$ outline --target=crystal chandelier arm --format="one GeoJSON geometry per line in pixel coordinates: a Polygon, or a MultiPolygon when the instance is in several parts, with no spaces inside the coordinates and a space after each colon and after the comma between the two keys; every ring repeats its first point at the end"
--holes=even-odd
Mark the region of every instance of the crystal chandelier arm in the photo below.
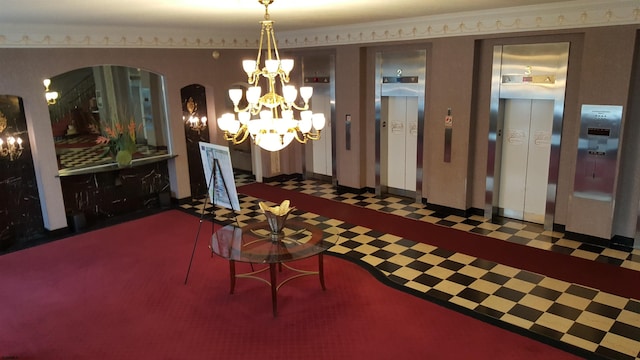
{"type": "Polygon", "coordinates": [[[315,133],[311,132],[304,134],[305,138],[305,139],[314,140],[319,140],[321,136],[321,130],[317,130],[315,133]]]}
{"type": "Polygon", "coordinates": [[[249,131],[244,127],[239,131],[235,134],[232,134],[227,131],[224,132],[224,137],[226,141],[230,141],[234,144],[239,144],[245,141],[249,135],[249,131]]]}
{"type": "Polygon", "coordinates": [[[305,134],[301,133],[297,127],[295,132],[294,130],[294,136],[297,142],[304,144],[307,142],[307,138],[305,134]]]}
{"type": "Polygon", "coordinates": [[[237,105],[234,105],[234,112],[236,113],[245,112],[249,112],[249,111],[254,115],[258,113],[254,113],[254,108],[251,103],[246,106],[247,107],[241,108],[237,105]]]}
{"type": "Polygon", "coordinates": [[[291,103],[290,106],[292,108],[300,111],[304,111],[309,110],[309,105],[310,104],[306,103],[302,106],[298,106],[295,102],[293,103],[291,103]]]}

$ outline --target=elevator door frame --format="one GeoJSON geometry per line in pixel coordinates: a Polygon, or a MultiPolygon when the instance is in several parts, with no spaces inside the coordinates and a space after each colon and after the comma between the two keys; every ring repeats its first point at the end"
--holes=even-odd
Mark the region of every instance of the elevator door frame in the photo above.
{"type": "Polygon", "coordinates": [[[382,97],[392,97],[396,96],[409,97],[414,96],[418,98],[417,138],[416,161],[416,182],[414,198],[416,202],[421,203],[422,199],[424,135],[426,78],[426,49],[395,51],[381,51],[376,53],[375,62],[375,161],[375,194],[379,197],[389,190],[381,184],[381,165],[382,97]],[[384,83],[383,78],[387,76],[418,76],[418,83],[384,83]]]}
{"type": "Polygon", "coordinates": [[[503,100],[508,99],[554,100],[552,132],[549,139],[551,145],[547,184],[545,213],[544,218],[544,228],[551,231],[554,225],[561,139],[569,49],[569,42],[556,43],[511,45],[494,45],[493,58],[490,111],[488,142],[487,170],[485,200],[485,217],[491,219],[499,215],[500,210],[497,205],[500,194],[499,189],[501,170],[502,149],[503,109],[503,100]],[[523,80],[527,72],[533,69],[545,68],[541,72],[555,75],[554,85],[549,85],[530,83],[521,83],[505,84],[511,74],[523,74],[523,80]],[[553,65],[553,60],[548,59],[555,59],[557,64],[553,65]]]}

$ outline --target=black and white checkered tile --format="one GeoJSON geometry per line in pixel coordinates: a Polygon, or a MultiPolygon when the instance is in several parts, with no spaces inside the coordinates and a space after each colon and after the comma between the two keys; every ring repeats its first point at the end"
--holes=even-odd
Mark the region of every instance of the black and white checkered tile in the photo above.
{"type": "Polygon", "coordinates": [[[584,243],[566,238],[563,233],[545,230],[542,225],[527,223],[505,219],[500,223],[493,223],[480,216],[472,216],[467,218],[441,213],[427,209],[424,205],[405,198],[389,196],[382,199],[377,197],[372,193],[357,194],[347,193],[339,193],[332,185],[321,181],[309,180],[301,181],[291,180],[282,183],[276,182],[268,184],[287,189],[367,208],[453,228],[541,249],[570,255],[590,260],[607,263],[634,270],[640,271],[640,249],[612,249],[584,243]]]}
{"type": "MultiPolygon", "coordinates": [[[[59,169],[78,168],[104,164],[113,163],[113,158],[109,156],[105,156],[105,145],[96,145],[96,146],[77,148],[67,148],[58,150],[59,164],[59,169]]],[[[138,151],[145,154],[147,156],[166,155],[168,151],[164,150],[157,151],[152,149],[147,146],[138,146],[138,151]]]]}
{"type": "MultiPolygon", "coordinates": [[[[630,299],[466,255],[442,249],[357,225],[297,210],[293,216],[322,227],[325,232],[339,234],[339,241],[328,252],[375,270],[382,278],[398,287],[422,297],[566,348],[584,356],[617,359],[640,359],[640,300],[630,299]]],[[[314,181],[271,183],[288,189],[368,208],[417,219],[552,251],[557,251],[597,261],[603,261],[638,270],[639,254],[634,250],[629,252],[588,246],[562,238],[564,234],[547,232],[540,226],[510,221],[500,224],[491,223],[479,217],[463,218],[436,213],[406,199],[391,197],[380,199],[371,194],[338,194],[331,185],[314,181]]],[[[217,208],[215,214],[216,222],[245,224],[265,219],[258,209],[258,199],[240,194],[241,210],[235,214],[229,210],[217,208]]],[[[203,201],[195,200],[181,206],[185,210],[196,214],[211,216],[211,205],[204,206],[203,201]]],[[[250,178],[239,176],[238,182],[251,182],[250,178]]]]}

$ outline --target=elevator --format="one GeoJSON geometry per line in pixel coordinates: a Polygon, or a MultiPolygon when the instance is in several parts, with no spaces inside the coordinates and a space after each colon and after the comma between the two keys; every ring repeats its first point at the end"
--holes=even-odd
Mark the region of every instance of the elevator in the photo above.
{"type": "Polygon", "coordinates": [[[552,229],[554,220],[560,148],[569,47],[569,43],[548,43],[544,44],[506,45],[494,46],[487,167],[485,218],[493,218],[497,216],[541,224],[547,229],[552,229]]]}
{"type": "Polygon", "coordinates": [[[426,50],[409,50],[405,51],[376,52],[376,87],[375,91],[376,117],[375,155],[376,163],[375,183],[377,196],[387,193],[413,198],[418,202],[422,202],[422,187],[423,177],[422,162],[424,124],[426,66],[426,50]]]}
{"type": "Polygon", "coordinates": [[[321,133],[320,139],[308,142],[305,148],[305,157],[304,172],[306,176],[328,180],[337,186],[336,173],[336,163],[335,158],[336,150],[334,141],[335,137],[335,55],[331,53],[316,53],[302,57],[304,86],[311,86],[313,90],[313,95],[311,99],[311,108],[314,113],[323,113],[326,121],[325,127],[321,133]]]}

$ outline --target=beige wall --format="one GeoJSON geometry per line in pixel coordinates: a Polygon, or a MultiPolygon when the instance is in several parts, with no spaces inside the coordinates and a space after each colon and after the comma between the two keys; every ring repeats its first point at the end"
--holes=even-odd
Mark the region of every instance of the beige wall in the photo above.
{"type": "Polygon", "coordinates": [[[340,185],[359,189],[365,187],[364,177],[365,171],[363,149],[368,139],[368,135],[364,130],[368,121],[362,110],[364,105],[363,98],[363,55],[359,46],[343,46],[336,49],[336,67],[335,71],[336,81],[336,154],[337,164],[336,169],[338,184],[340,185]],[[351,150],[346,149],[345,117],[350,114],[352,120],[351,129],[351,150]]]}
{"type": "MultiPolygon", "coordinates": [[[[555,223],[567,226],[571,231],[607,238],[612,230],[612,207],[571,200],[581,103],[627,105],[637,25],[534,33],[516,33],[508,35],[451,37],[407,43],[345,45],[317,51],[335,51],[337,181],[339,185],[355,188],[375,187],[375,137],[374,70],[373,55],[375,51],[406,46],[427,49],[427,71],[423,196],[429,203],[457,209],[484,208],[492,47],[498,44],[571,41],[570,61],[563,128],[555,223]],[[444,118],[449,107],[454,118],[452,159],[450,163],[443,162],[444,118]],[[351,150],[346,150],[344,121],[347,114],[352,116],[351,150]]],[[[12,49],[0,50],[0,93],[21,96],[24,102],[46,227],[51,230],[66,226],[46,102],[43,94],[42,79],[76,68],[100,64],[113,64],[139,67],[165,75],[174,151],[178,156],[170,162],[172,197],[180,199],[190,196],[186,150],[181,117],[180,88],[191,83],[201,83],[206,89],[212,142],[224,143],[215,126],[216,117],[229,109],[226,90],[233,83],[246,80],[240,65],[240,59],[255,57],[254,50],[219,50],[220,57],[214,60],[209,50],[162,49],[12,49]]],[[[295,144],[279,154],[261,154],[264,177],[282,174],[302,173],[303,147],[295,144]]],[[[639,180],[634,188],[640,190],[639,180]]]]}

